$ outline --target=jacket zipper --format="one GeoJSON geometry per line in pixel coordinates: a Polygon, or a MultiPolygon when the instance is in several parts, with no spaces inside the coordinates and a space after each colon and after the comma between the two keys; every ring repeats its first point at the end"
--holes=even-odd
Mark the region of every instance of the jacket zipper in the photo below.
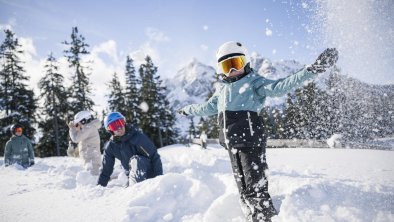
{"type": "Polygon", "coordinates": [[[224,101],[223,106],[224,106],[223,115],[223,131],[226,147],[227,145],[227,149],[230,149],[229,144],[229,142],[227,138],[226,131],[227,130],[226,127],[226,113],[225,115],[226,108],[226,104],[227,90],[227,86],[225,86],[224,92],[223,103],[224,101]]]}
{"type": "Polygon", "coordinates": [[[250,116],[250,112],[247,112],[249,124],[250,132],[251,136],[253,136],[254,132],[252,126],[252,124],[250,116]]]}

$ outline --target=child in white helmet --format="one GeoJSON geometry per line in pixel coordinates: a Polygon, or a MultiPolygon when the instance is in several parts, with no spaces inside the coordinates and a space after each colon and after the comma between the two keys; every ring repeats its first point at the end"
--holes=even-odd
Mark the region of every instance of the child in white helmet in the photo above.
{"type": "Polygon", "coordinates": [[[75,116],[73,121],[68,124],[70,137],[73,142],[78,144],[77,147],[69,146],[69,150],[67,152],[69,156],[79,156],[83,161],[86,169],[93,175],[99,175],[101,164],[100,139],[98,130],[101,126],[101,122],[96,118],[88,111],[79,111],[75,116]],[[77,152],[73,152],[73,149],[77,150],[77,152]]]}
{"type": "Polygon", "coordinates": [[[338,56],[336,49],[326,49],[318,58],[315,63],[285,78],[277,80],[270,80],[263,77],[250,68],[250,63],[247,57],[247,50],[238,42],[225,42],[219,49],[217,55],[218,72],[222,78],[217,85],[216,91],[206,103],[189,105],[177,111],[183,115],[207,116],[217,114],[221,128],[219,138],[220,143],[228,150],[235,179],[239,190],[241,206],[249,221],[271,221],[271,217],[277,214],[268,191],[268,181],[264,171],[268,169],[265,156],[266,138],[262,117],[258,115],[264,107],[264,102],[267,97],[283,96],[291,90],[303,85],[305,81],[311,80],[336,63],[338,56]]]}

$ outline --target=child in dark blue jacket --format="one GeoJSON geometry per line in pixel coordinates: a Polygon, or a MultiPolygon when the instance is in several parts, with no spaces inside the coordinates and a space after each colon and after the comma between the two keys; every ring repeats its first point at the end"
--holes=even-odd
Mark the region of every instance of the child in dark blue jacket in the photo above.
{"type": "Polygon", "coordinates": [[[102,186],[106,186],[111,176],[116,158],[120,160],[121,164],[129,178],[129,186],[142,181],[163,174],[162,163],[156,148],[151,140],[145,135],[133,127],[126,125],[124,116],[118,112],[112,112],[105,118],[104,123],[106,129],[110,131],[113,135],[110,140],[106,143],[103,156],[102,169],[97,183],[102,186]]]}

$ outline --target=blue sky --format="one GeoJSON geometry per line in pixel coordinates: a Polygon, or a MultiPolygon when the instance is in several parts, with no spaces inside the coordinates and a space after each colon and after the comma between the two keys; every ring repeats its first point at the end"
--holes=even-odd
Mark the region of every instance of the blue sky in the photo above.
{"type": "MultiPolygon", "coordinates": [[[[42,75],[42,67],[48,54],[52,51],[61,63],[64,47],[61,42],[70,40],[71,28],[77,26],[89,45],[92,54],[90,59],[94,60],[92,75],[95,96],[104,98],[105,84],[112,76],[113,72],[122,73],[125,62],[126,55],[131,55],[138,65],[148,53],[153,58],[153,62],[159,67],[159,74],[164,77],[172,76],[194,58],[208,65],[215,66],[215,51],[222,43],[232,40],[243,42],[250,52],[256,52],[274,61],[282,59],[294,59],[304,64],[312,63],[321,51],[328,47],[334,46],[340,48],[340,62],[348,74],[367,82],[381,84],[394,83],[394,50],[392,44],[394,40],[393,19],[394,4],[392,0],[382,0],[374,2],[366,0],[349,0],[345,2],[338,0],[319,1],[315,3],[311,0],[249,0],[245,1],[225,0],[162,0],[131,1],[122,0],[116,1],[70,0],[66,1],[54,0],[0,0],[0,29],[11,28],[24,45],[27,70],[31,77],[33,87],[42,75]]],[[[4,34],[0,33],[0,39],[4,39],[4,34]]]]}
{"type": "Polygon", "coordinates": [[[130,53],[138,49],[148,42],[165,56],[179,55],[180,60],[195,57],[204,62],[211,62],[217,47],[224,42],[230,40],[237,40],[243,42],[251,51],[255,51],[274,59],[296,59],[306,63],[316,56],[303,49],[308,42],[305,26],[308,22],[303,9],[300,4],[296,4],[291,1],[235,1],[231,0],[207,1],[188,0],[166,1],[56,1],[12,1],[1,1],[1,7],[0,20],[2,25],[11,24],[17,35],[32,38],[37,51],[37,56],[45,56],[51,51],[61,57],[62,49],[60,42],[68,40],[72,26],[78,26],[79,30],[86,38],[87,43],[93,46],[109,40],[114,40],[117,44],[119,53],[130,53]],[[150,31],[155,36],[153,40],[148,36],[150,31]],[[267,35],[266,30],[271,30],[273,35],[267,35]]]}

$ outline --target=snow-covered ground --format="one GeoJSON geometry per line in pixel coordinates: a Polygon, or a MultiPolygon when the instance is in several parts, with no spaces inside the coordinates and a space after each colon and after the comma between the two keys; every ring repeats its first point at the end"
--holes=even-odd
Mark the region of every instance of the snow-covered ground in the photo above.
{"type": "MultiPolygon", "coordinates": [[[[228,156],[226,150],[210,145],[206,151],[195,145],[188,147],[181,145],[174,145],[160,149],[165,175],[142,182],[132,187],[123,188],[122,184],[126,181],[118,162],[115,171],[119,178],[111,181],[107,188],[95,186],[97,178],[91,176],[82,168],[82,162],[77,159],[67,157],[37,158],[34,166],[25,171],[15,166],[5,168],[3,160],[0,161],[0,221],[57,221],[82,221],[86,222],[113,221],[151,222],[162,221],[244,221],[238,201],[238,192],[232,175],[228,156]]],[[[273,222],[286,221],[388,221],[394,221],[394,151],[344,149],[299,149],[267,149],[267,156],[269,167],[269,189],[275,205],[280,211],[279,215],[273,218],[273,222]]]]}

